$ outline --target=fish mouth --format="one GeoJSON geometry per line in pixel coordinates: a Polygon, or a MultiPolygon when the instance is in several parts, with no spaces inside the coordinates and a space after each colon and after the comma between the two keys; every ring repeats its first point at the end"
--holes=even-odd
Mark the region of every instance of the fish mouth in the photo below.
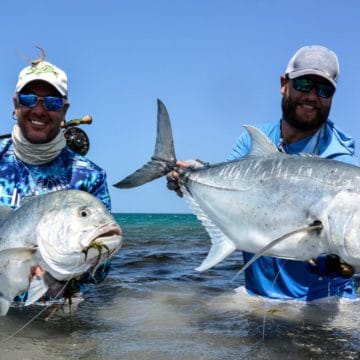
{"type": "Polygon", "coordinates": [[[112,256],[121,248],[122,244],[122,232],[120,227],[117,224],[113,223],[111,224],[107,224],[101,227],[96,233],[91,241],[88,246],[84,247],[82,251],[85,256],[85,262],[89,263],[96,267],[103,260],[112,256]]]}
{"type": "Polygon", "coordinates": [[[112,229],[98,236],[97,239],[105,238],[110,237],[117,236],[121,236],[122,234],[122,232],[120,228],[116,226],[112,229]]]}

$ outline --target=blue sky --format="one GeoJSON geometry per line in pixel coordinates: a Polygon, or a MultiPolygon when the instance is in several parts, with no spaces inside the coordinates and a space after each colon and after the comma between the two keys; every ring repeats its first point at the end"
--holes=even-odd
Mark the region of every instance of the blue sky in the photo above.
{"type": "Polygon", "coordinates": [[[42,46],[47,52],[47,60],[63,68],[68,74],[71,106],[68,113],[68,120],[90,113],[94,120],[91,126],[81,126],[91,138],[90,158],[107,171],[114,212],[191,212],[185,202],[166,189],[165,180],[161,179],[136,189],[124,190],[115,189],[111,185],[138,168],[149,159],[153,152],[156,128],[156,98],[161,99],[167,106],[172,122],[177,159],[199,158],[213,163],[225,160],[242,129],[242,125],[276,121],[280,118],[280,77],[293,53],[303,45],[320,44],[333,49],[339,57],[341,74],[330,117],[341,128],[354,136],[360,149],[360,47],[360,2],[356,0],[337,1],[321,0],[304,0],[300,2],[270,0],[151,0],[64,0],[60,2],[1,0],[0,47],[0,134],[12,131],[12,99],[18,72],[27,64],[20,53],[29,58],[39,57],[35,46],[42,46]]]}

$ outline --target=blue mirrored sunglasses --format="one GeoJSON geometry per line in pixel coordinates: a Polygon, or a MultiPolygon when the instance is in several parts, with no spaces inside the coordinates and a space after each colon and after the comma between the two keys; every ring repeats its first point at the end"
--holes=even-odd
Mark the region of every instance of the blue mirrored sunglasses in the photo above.
{"type": "Polygon", "coordinates": [[[330,98],[335,92],[335,88],[332,84],[328,83],[318,82],[313,80],[306,77],[299,77],[301,78],[297,78],[293,79],[293,87],[298,91],[306,93],[310,92],[313,88],[316,88],[316,92],[319,97],[324,98],[330,98]]]}
{"type": "Polygon", "coordinates": [[[51,111],[58,111],[62,109],[64,105],[68,103],[66,99],[60,97],[50,96],[41,97],[34,94],[25,94],[19,93],[18,96],[18,100],[19,104],[26,107],[33,108],[35,107],[39,100],[41,100],[43,105],[46,110],[51,111]]]}

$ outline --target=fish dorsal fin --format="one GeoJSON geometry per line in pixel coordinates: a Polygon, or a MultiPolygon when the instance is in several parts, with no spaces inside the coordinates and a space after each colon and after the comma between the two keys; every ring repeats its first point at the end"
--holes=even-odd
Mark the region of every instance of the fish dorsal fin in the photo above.
{"type": "Polygon", "coordinates": [[[309,158],[322,158],[318,155],[309,153],[299,153],[295,155],[297,155],[297,156],[309,158]]]}
{"type": "Polygon", "coordinates": [[[195,200],[186,189],[183,185],[182,187],[182,191],[187,201],[194,213],[201,222],[210,236],[212,244],[211,248],[206,258],[198,268],[194,269],[201,272],[209,269],[219,263],[234,252],[236,248],[233,243],[209,218],[203,211],[195,200]]]}
{"type": "Polygon", "coordinates": [[[271,141],[263,132],[256,128],[250,125],[244,125],[243,127],[247,130],[250,135],[252,142],[252,148],[249,154],[249,155],[264,156],[274,153],[276,153],[281,154],[277,148],[271,141]]]}

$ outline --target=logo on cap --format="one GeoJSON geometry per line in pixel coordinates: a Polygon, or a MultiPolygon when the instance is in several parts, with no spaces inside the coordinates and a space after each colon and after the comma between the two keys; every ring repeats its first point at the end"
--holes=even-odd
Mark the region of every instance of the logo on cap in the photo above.
{"type": "Polygon", "coordinates": [[[52,65],[47,64],[43,64],[43,66],[40,62],[39,64],[35,66],[31,66],[26,73],[26,75],[32,75],[30,74],[39,75],[43,73],[51,73],[55,75],[57,77],[59,74],[52,65]]]}

